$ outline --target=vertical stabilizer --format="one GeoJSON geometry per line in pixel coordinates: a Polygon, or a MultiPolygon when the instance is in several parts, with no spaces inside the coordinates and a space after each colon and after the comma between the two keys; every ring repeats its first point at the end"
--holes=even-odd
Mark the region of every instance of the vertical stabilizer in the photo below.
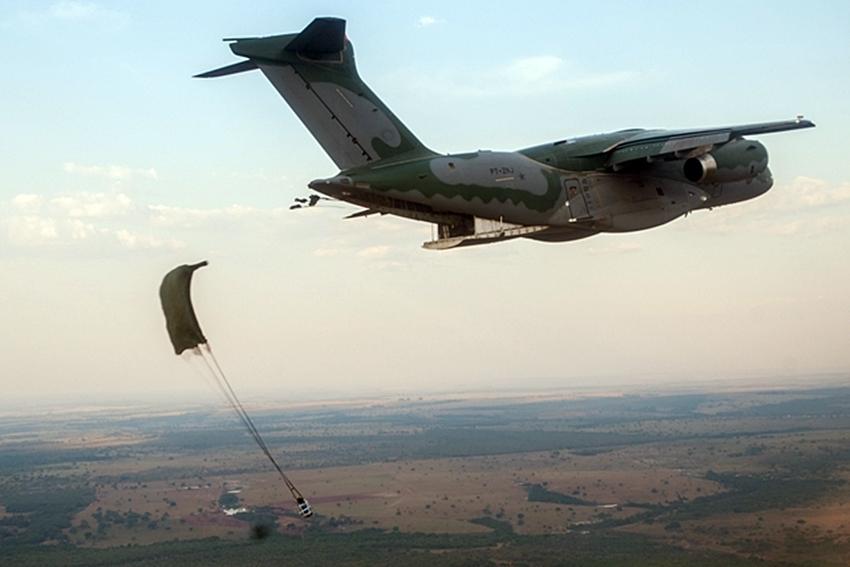
{"type": "MultiPolygon", "coordinates": [[[[356,69],[353,48],[345,35],[345,20],[333,18],[317,18],[300,33],[260,38],[240,39],[230,45],[234,53],[244,57],[261,70],[340,169],[344,170],[385,159],[432,154],[383,103],[360,78],[356,69]]],[[[245,70],[252,66],[246,63],[245,70]]]]}

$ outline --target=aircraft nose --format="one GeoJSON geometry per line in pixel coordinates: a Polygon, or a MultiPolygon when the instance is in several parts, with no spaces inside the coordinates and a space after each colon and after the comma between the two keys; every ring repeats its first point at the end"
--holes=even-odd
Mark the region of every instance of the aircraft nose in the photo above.
{"type": "Polygon", "coordinates": [[[350,186],[352,183],[352,179],[348,176],[339,175],[334,177],[323,179],[317,179],[312,181],[307,185],[312,189],[317,190],[321,187],[325,186],[341,185],[350,186]]]}

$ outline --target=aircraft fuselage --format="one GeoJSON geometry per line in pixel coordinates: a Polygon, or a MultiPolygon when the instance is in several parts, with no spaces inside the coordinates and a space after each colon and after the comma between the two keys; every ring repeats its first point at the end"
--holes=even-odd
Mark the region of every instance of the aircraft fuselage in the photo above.
{"type": "MultiPolygon", "coordinates": [[[[739,154],[721,162],[713,177],[723,182],[693,182],[686,177],[685,166],[688,158],[641,162],[612,173],[592,169],[568,170],[544,161],[557,162],[557,156],[548,155],[540,146],[514,152],[490,151],[396,160],[349,169],[330,179],[313,181],[310,187],[327,195],[381,212],[447,225],[458,224],[457,216],[491,220],[511,225],[549,227],[532,233],[515,235],[551,241],[573,240],[602,232],[630,232],[662,225],[697,209],[719,206],[754,198],[769,190],[773,182],[767,163],[767,152],[760,143],[742,139],[735,142],[739,154]]],[[[579,138],[570,145],[580,147],[584,139],[579,138]]]]}

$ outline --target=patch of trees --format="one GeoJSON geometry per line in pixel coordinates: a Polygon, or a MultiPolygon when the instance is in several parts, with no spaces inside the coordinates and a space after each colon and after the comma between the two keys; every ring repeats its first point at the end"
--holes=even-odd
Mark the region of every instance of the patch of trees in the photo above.
{"type": "Polygon", "coordinates": [[[583,506],[595,506],[595,502],[585,500],[569,495],[549,490],[540,484],[531,484],[525,486],[528,496],[528,501],[533,502],[541,502],[570,505],[583,506]]]}
{"type": "Polygon", "coordinates": [[[37,449],[5,450],[0,453],[0,473],[8,474],[51,465],[102,461],[111,459],[116,457],[116,452],[112,450],[76,449],[57,450],[53,448],[47,449],[37,449]]]}
{"type": "Polygon", "coordinates": [[[490,528],[494,532],[500,534],[513,534],[514,532],[513,527],[510,522],[491,517],[478,517],[470,520],[470,522],[490,528]]]}
{"type": "Polygon", "coordinates": [[[150,512],[146,512],[142,514],[130,510],[124,513],[113,510],[104,511],[100,508],[92,515],[97,523],[97,532],[102,536],[110,525],[121,525],[130,528],[134,528],[138,526],[145,526],[149,529],[154,529],[159,526],[158,522],[152,519],[150,512]]]}
{"type": "Polygon", "coordinates": [[[2,525],[17,529],[0,531],[0,541],[4,544],[35,544],[47,541],[67,542],[68,538],[63,530],[70,527],[73,516],[93,502],[95,498],[94,488],[80,484],[65,485],[48,477],[25,484],[5,485],[0,493],[0,500],[10,516],[3,518],[2,525]]]}
{"type": "Polygon", "coordinates": [[[610,519],[596,525],[600,527],[610,527],[641,522],[648,523],[663,521],[668,525],[678,526],[681,521],[690,520],[699,520],[710,516],[731,513],[748,513],[772,509],[784,509],[807,504],[844,485],[846,481],[820,478],[801,478],[764,475],[741,475],[709,471],[705,478],[722,484],[727,491],[686,501],[679,501],[662,505],[630,503],[624,505],[644,507],[646,511],[626,518],[610,519]]]}
{"type": "Polygon", "coordinates": [[[516,534],[505,529],[482,534],[429,534],[369,529],[343,533],[332,533],[309,530],[296,536],[274,535],[261,539],[251,539],[248,533],[239,541],[215,539],[170,542],[144,546],[130,546],[107,549],[90,549],[48,546],[17,549],[14,558],[15,567],[25,567],[61,564],[70,567],[128,565],[136,567],[152,567],[167,564],[174,567],[202,565],[213,567],[235,565],[313,567],[317,565],[406,565],[414,566],[516,564],[546,567],[552,565],[586,565],[626,567],[698,565],[708,567],[740,567],[761,564],[744,558],[717,553],[684,550],[632,534],[613,533],[565,534],[538,536],[516,534]],[[430,550],[449,552],[434,556],[430,550]]]}

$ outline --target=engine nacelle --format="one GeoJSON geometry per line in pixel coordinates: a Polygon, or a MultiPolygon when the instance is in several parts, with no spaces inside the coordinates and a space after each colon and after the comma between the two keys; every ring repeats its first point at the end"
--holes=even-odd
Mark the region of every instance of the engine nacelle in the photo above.
{"type": "Polygon", "coordinates": [[[683,167],[683,172],[686,179],[693,183],[724,183],[754,179],[768,167],[768,156],[766,148],[760,142],[749,140],[739,139],[727,143],[706,154],[685,160],[683,167]]]}

